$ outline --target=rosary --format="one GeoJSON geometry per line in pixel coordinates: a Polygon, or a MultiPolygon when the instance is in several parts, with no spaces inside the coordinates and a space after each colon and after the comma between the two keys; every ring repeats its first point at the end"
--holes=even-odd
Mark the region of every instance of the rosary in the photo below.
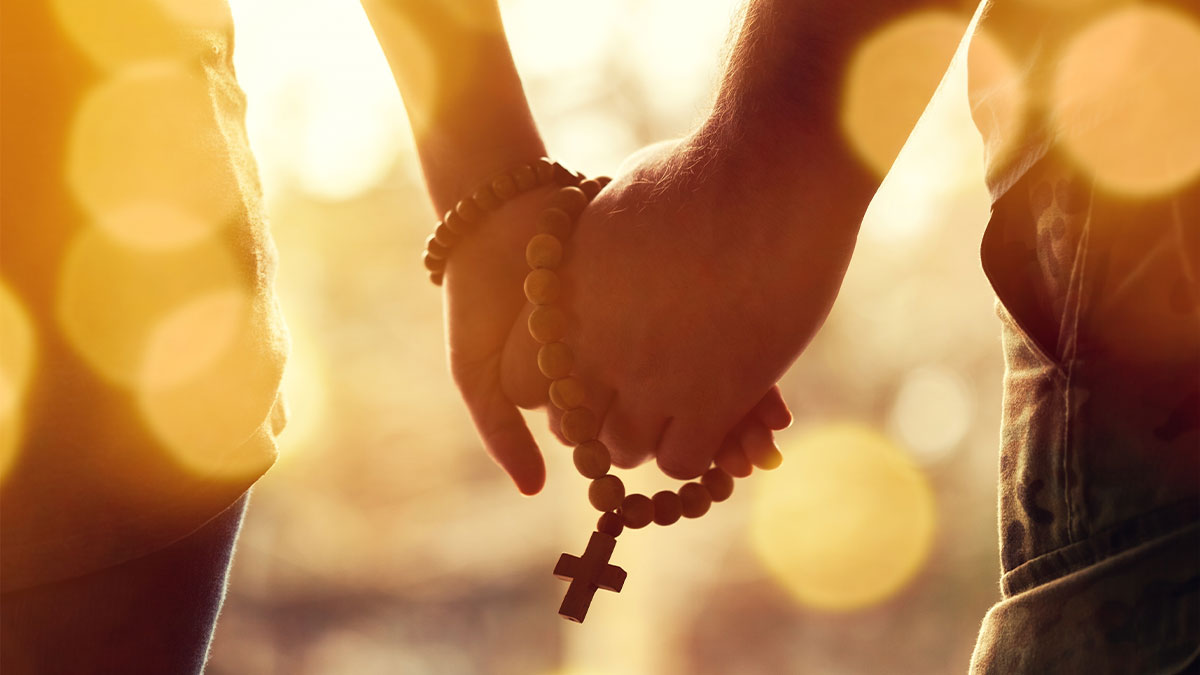
{"type": "Polygon", "coordinates": [[[596,413],[584,406],[585,388],[574,372],[573,352],[564,341],[568,327],[565,312],[554,304],[561,296],[561,283],[556,271],[562,263],[564,247],[585,207],[611,180],[605,177],[589,179],[545,158],[515,166],[489,180],[445,214],[427,241],[423,260],[434,285],[442,285],[447,258],[454,245],[506,201],[522,193],[541,186],[559,186],[536,221],[536,233],[527,244],[526,258],[530,271],[524,281],[525,296],[534,307],[527,321],[530,334],[541,346],[536,357],[539,370],[549,379],[549,401],[562,411],[560,434],[574,445],[573,462],[580,474],[592,481],[587,492],[590,503],[602,514],[581,558],[563,552],[553,570],[554,577],[571,582],[558,612],[563,618],[582,623],[597,589],[620,592],[626,578],[625,570],[608,562],[623,528],[640,529],[653,522],[664,527],[684,518],[698,518],[706,514],[712,503],[726,500],[733,492],[733,477],[713,466],[696,482],[684,483],[677,492],[663,490],[650,497],[640,494],[626,494],[623,482],[611,473],[610,451],[597,437],[600,428],[596,413]]]}

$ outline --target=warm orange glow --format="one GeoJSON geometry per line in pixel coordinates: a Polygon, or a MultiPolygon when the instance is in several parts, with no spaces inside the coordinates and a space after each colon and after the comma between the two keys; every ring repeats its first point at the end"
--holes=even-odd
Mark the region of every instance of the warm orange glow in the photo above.
{"type": "MultiPolygon", "coordinates": [[[[115,382],[132,385],[141,377],[151,334],[162,317],[209,293],[239,287],[235,264],[228,251],[213,239],[190,248],[168,251],[150,251],[126,246],[99,229],[88,229],[76,236],[64,258],[56,310],[62,329],[72,346],[102,375],[115,382]]],[[[171,377],[155,366],[158,378],[171,377]]]]}
{"type": "MultiPolygon", "coordinates": [[[[970,51],[960,46],[950,63],[936,93],[925,108],[868,207],[860,231],[862,237],[919,248],[929,246],[924,238],[939,222],[950,203],[962,209],[959,222],[964,225],[986,222],[991,203],[984,177],[985,161],[980,131],[969,105],[969,93],[975,93],[982,83],[1001,83],[1016,84],[1016,76],[1000,76],[1013,68],[1007,57],[987,32],[976,32],[970,41],[970,51]],[[968,69],[974,82],[968,88],[968,69]]],[[[1007,111],[1004,101],[1019,100],[1020,96],[994,95],[989,92],[986,104],[1007,111]]],[[[1012,142],[1015,138],[992,139],[994,152],[1012,142]]],[[[881,322],[881,330],[891,334],[897,324],[881,322]]],[[[995,124],[996,114],[989,108],[986,116],[995,124]]],[[[1006,127],[1004,133],[1014,131],[1006,127]]]]}
{"type": "Polygon", "coordinates": [[[756,477],[751,533],[755,550],[772,575],[800,604],[819,609],[844,611],[867,607],[883,601],[904,587],[925,562],[935,531],[935,500],[926,478],[900,450],[880,434],[859,426],[834,424],[781,440],[786,460],[780,469],[756,477]]]}
{"type": "Polygon", "coordinates": [[[1028,90],[1011,56],[987,30],[980,29],[972,36],[967,53],[967,64],[970,82],[969,91],[973,118],[975,124],[986,140],[986,160],[990,166],[1002,166],[1010,153],[1017,148],[1022,137],[1028,100],[1028,90]]]}
{"type": "Polygon", "coordinates": [[[281,459],[293,458],[297,453],[312,448],[321,438],[327,424],[328,390],[328,379],[325,365],[321,358],[320,344],[308,336],[293,313],[288,319],[293,346],[282,381],[281,389],[289,411],[289,421],[279,442],[285,451],[281,455],[281,459]]]}
{"type": "Polygon", "coordinates": [[[920,462],[927,463],[936,462],[949,454],[963,438],[970,427],[972,415],[970,392],[957,372],[942,366],[932,365],[916,368],[907,374],[897,394],[890,416],[890,428],[920,462]]]}
{"type": "Polygon", "coordinates": [[[149,336],[142,361],[137,386],[143,391],[159,391],[176,386],[200,374],[223,356],[240,330],[246,313],[248,300],[243,292],[235,289],[214,291],[203,295],[172,311],[157,324],[149,336]]]}
{"type": "Polygon", "coordinates": [[[230,20],[224,0],[106,0],[100,3],[93,0],[53,0],[54,9],[62,26],[84,53],[101,67],[114,68],[141,61],[193,58],[204,50],[211,48],[212,30],[228,30],[230,20]]]}
{"type": "Polygon", "coordinates": [[[1200,28],[1192,18],[1162,6],[1138,5],[1111,12],[1082,31],[1064,52],[1054,83],[1052,106],[1066,151],[1104,187],[1114,192],[1129,195],[1155,195],[1170,192],[1194,180],[1200,171],[1200,52],[1200,28]]]}
{"type": "Polygon", "coordinates": [[[239,194],[224,141],[214,116],[205,80],[179,66],[165,63],[132,67],[93,89],[79,108],[73,123],[66,169],[73,192],[92,215],[96,224],[128,244],[153,248],[166,248],[191,244],[222,226],[229,218],[239,194]]]}
{"type": "Polygon", "coordinates": [[[201,475],[239,475],[261,470],[264,459],[259,452],[236,452],[238,448],[265,425],[281,376],[277,363],[263,360],[264,327],[255,323],[260,313],[240,290],[225,289],[199,296],[162,318],[150,332],[136,392],[140,409],[148,425],[177,461],[201,475]]]}
{"type": "Polygon", "coordinates": [[[153,2],[162,8],[166,14],[181,23],[194,28],[207,28],[218,29],[227,28],[231,21],[229,8],[225,0],[153,0],[153,2]]]}
{"type": "Polygon", "coordinates": [[[1113,0],[1017,0],[1021,3],[1036,7],[1067,12],[1086,9],[1106,3],[1112,4],[1113,0]]]}
{"type": "Polygon", "coordinates": [[[4,479],[17,456],[20,445],[22,421],[21,416],[24,399],[36,357],[37,345],[33,322],[24,308],[6,283],[0,282],[0,482],[4,479]]]}
{"type": "MultiPolygon", "coordinates": [[[[412,143],[404,109],[387,65],[360,4],[338,0],[310,0],[300,12],[289,0],[235,0],[230,4],[238,27],[238,44],[235,56],[239,83],[251,96],[246,123],[268,198],[277,185],[291,183],[314,195],[331,200],[347,200],[380,183],[393,168],[397,157],[412,143]]],[[[393,38],[404,47],[408,68],[424,90],[435,86],[435,79],[425,43],[409,24],[396,17],[393,38]]]]}
{"type": "Polygon", "coordinates": [[[886,174],[943,76],[968,26],[967,18],[946,12],[923,11],[908,15],[886,26],[866,39],[859,47],[846,75],[842,101],[841,124],[844,133],[862,160],[880,176],[886,174]]]}

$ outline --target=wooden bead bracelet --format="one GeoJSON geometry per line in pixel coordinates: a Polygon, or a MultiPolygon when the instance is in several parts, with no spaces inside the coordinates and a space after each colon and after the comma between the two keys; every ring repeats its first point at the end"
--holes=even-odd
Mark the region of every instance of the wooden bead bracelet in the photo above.
{"type": "Polygon", "coordinates": [[[538,187],[554,184],[562,186],[577,185],[583,177],[570,171],[560,164],[552,162],[545,157],[529,162],[519,164],[487,180],[469,196],[458,201],[455,206],[446,212],[437,224],[433,233],[426,239],[423,261],[432,282],[439,287],[442,283],[447,260],[453,248],[462,237],[467,235],[484,220],[488,212],[496,210],[507,201],[523,193],[538,187]]]}
{"type": "Polygon", "coordinates": [[[526,246],[526,261],[530,270],[524,281],[525,296],[534,307],[527,321],[530,334],[541,346],[536,357],[539,370],[550,380],[549,397],[552,404],[561,410],[560,435],[574,445],[573,462],[580,474],[589,479],[588,500],[602,514],[581,558],[563,552],[552,574],[571,583],[558,612],[563,618],[582,623],[597,589],[620,592],[626,578],[625,570],[608,562],[623,529],[640,529],[652,523],[667,527],[683,518],[699,518],[709,511],[712,503],[727,500],[733,492],[733,476],[712,466],[699,480],[683,484],[677,492],[659,491],[651,497],[641,494],[626,494],[623,482],[609,471],[612,467],[610,451],[597,437],[600,429],[596,413],[585,406],[585,388],[574,372],[573,352],[564,341],[568,331],[566,313],[554,304],[561,298],[561,282],[556,271],[563,263],[564,247],[585,207],[611,180],[605,177],[588,179],[544,158],[532,163],[538,182],[518,181],[515,175],[529,165],[523,165],[489,182],[448,212],[427,242],[425,258],[433,283],[441,285],[446,257],[459,236],[468,230],[464,223],[479,224],[483,214],[518,193],[511,186],[556,184],[560,186],[536,220],[536,232],[526,246]]]}

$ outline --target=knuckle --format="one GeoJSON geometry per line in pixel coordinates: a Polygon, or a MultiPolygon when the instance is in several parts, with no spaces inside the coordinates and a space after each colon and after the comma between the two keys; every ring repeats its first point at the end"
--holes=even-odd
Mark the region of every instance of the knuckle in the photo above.
{"type": "Polygon", "coordinates": [[[689,480],[699,477],[707,468],[709,463],[696,456],[679,456],[672,454],[658,456],[657,462],[660,470],[669,477],[678,480],[689,480]]]}

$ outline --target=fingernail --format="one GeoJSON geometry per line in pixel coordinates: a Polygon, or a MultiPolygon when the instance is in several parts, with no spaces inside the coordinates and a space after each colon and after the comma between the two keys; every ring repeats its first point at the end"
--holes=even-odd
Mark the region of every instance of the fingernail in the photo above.
{"type": "Polygon", "coordinates": [[[777,446],[773,445],[770,452],[763,458],[759,465],[763,470],[772,470],[778,468],[781,464],[783,460],[783,457],[777,446]]]}

